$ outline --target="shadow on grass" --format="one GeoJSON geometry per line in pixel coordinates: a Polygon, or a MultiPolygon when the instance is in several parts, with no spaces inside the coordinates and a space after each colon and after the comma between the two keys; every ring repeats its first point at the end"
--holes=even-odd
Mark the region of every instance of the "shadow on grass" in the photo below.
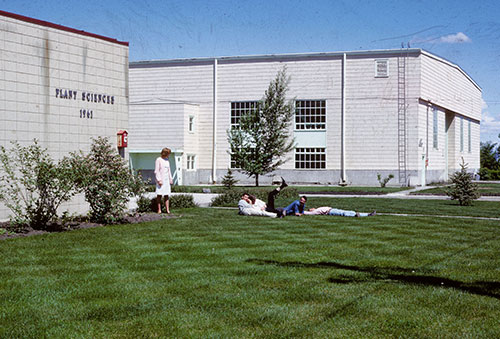
{"type": "MultiPolygon", "coordinates": [[[[281,262],[273,260],[252,259],[248,259],[247,262],[263,265],[273,265],[286,267],[323,268],[348,270],[358,272],[362,272],[367,274],[365,278],[342,277],[336,278],[328,278],[328,282],[341,284],[373,282],[382,281],[386,282],[391,281],[424,286],[429,286],[455,289],[478,295],[500,299],[500,282],[496,281],[477,281],[468,283],[436,276],[416,274],[416,269],[412,269],[395,267],[384,268],[380,267],[362,267],[331,262],[306,263],[296,262],[281,262]]],[[[421,272],[423,270],[417,269],[421,272]]]]}

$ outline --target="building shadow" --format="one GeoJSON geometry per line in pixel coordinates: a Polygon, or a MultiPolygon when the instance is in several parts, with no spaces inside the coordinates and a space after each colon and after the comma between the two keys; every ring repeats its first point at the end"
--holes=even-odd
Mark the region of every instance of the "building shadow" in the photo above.
{"type": "Polygon", "coordinates": [[[284,267],[296,267],[322,269],[335,269],[366,273],[365,277],[355,277],[342,276],[328,278],[328,282],[340,284],[376,282],[398,282],[406,284],[433,287],[450,288],[478,295],[490,297],[500,300],[500,281],[483,281],[465,282],[432,275],[432,270],[427,270],[396,267],[364,267],[331,262],[304,263],[295,261],[283,262],[273,260],[253,259],[249,259],[245,262],[254,263],[260,265],[274,265],[284,267]]]}

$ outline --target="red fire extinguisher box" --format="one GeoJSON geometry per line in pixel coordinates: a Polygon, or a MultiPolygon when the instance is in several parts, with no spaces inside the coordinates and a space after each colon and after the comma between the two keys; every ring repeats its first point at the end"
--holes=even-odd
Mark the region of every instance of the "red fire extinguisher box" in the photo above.
{"type": "Polygon", "coordinates": [[[122,148],[127,147],[128,143],[128,132],[124,130],[120,130],[117,134],[117,147],[122,148]]]}

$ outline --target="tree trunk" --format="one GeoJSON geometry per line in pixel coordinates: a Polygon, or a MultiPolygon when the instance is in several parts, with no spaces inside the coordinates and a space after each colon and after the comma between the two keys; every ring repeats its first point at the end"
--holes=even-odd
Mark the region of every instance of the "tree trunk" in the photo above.
{"type": "Polygon", "coordinates": [[[258,187],[259,185],[259,175],[257,174],[255,174],[255,186],[258,187]]]}

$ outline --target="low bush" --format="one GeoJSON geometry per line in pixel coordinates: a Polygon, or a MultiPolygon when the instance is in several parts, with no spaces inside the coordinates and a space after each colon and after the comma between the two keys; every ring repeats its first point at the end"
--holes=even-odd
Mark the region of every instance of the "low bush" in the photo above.
{"type": "MultiPolygon", "coordinates": [[[[187,208],[198,207],[195,203],[192,195],[186,194],[181,194],[179,195],[171,195],[169,198],[169,204],[170,210],[175,209],[187,208]]],[[[138,205],[138,212],[142,213],[151,212],[157,212],[157,201],[156,197],[151,199],[143,197],[140,197],[137,203],[138,205]]],[[[163,214],[166,212],[165,208],[164,199],[162,198],[161,206],[163,214]]]]}

